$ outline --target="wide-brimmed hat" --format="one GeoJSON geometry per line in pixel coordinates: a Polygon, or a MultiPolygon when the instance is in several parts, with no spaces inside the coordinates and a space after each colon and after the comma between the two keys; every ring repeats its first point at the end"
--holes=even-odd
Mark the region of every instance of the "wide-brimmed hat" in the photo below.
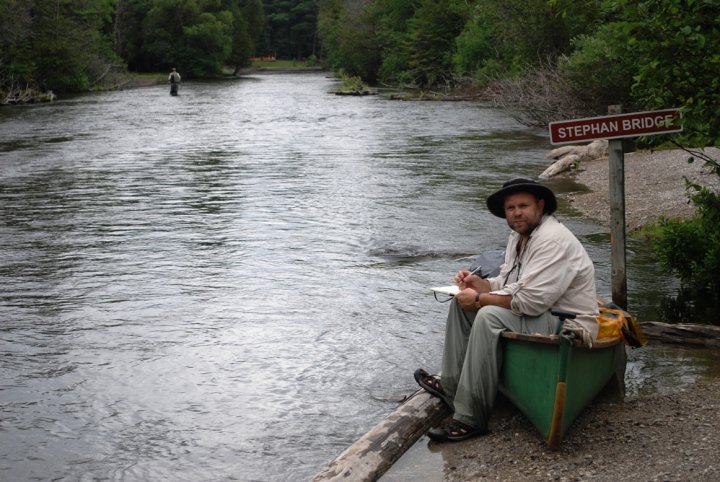
{"type": "Polygon", "coordinates": [[[521,178],[516,178],[504,183],[502,188],[487,198],[487,206],[491,213],[500,218],[505,218],[504,203],[504,199],[509,195],[521,192],[530,193],[545,201],[544,212],[551,215],[557,208],[557,200],[552,190],[532,180],[521,178]]]}

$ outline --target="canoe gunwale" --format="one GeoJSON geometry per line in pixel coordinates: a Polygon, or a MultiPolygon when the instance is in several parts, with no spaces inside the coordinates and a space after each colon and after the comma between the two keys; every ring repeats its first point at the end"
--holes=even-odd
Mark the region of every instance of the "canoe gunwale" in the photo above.
{"type": "MultiPolygon", "coordinates": [[[[501,337],[507,339],[537,343],[558,345],[563,337],[559,335],[524,334],[509,331],[501,332],[501,337]]],[[[592,347],[585,347],[580,340],[575,339],[572,343],[573,348],[583,348],[591,350],[596,349],[602,349],[614,346],[625,341],[620,336],[619,338],[615,338],[596,340],[593,343],[592,347]]]]}

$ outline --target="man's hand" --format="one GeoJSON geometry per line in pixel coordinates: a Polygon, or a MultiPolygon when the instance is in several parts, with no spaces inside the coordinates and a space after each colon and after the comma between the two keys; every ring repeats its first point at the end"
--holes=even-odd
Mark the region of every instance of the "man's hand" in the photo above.
{"type": "Polygon", "coordinates": [[[470,272],[464,270],[459,272],[455,275],[454,280],[455,284],[462,290],[469,288],[471,288],[478,293],[485,293],[490,291],[490,285],[488,281],[476,275],[470,274],[470,272]]]}
{"type": "Polygon", "coordinates": [[[464,310],[469,311],[475,310],[479,309],[475,302],[478,292],[470,288],[465,288],[467,289],[462,289],[459,293],[455,295],[455,298],[458,303],[464,310]]]}
{"type": "MultiPolygon", "coordinates": [[[[490,294],[489,291],[489,282],[488,284],[488,290],[483,291],[470,288],[461,289],[459,293],[455,295],[455,299],[462,308],[467,311],[478,310],[483,306],[490,305],[499,306],[503,308],[511,309],[512,295],[490,294]]],[[[487,280],[480,280],[487,283],[487,280]]]]}

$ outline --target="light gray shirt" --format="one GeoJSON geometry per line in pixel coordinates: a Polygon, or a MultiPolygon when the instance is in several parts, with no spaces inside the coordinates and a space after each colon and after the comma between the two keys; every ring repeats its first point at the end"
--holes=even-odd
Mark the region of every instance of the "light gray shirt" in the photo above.
{"type": "Polygon", "coordinates": [[[511,309],[516,315],[537,316],[552,309],[577,313],[576,321],[590,334],[593,340],[597,339],[598,325],[597,321],[598,309],[594,265],[579,240],[562,224],[553,216],[544,214],[541,224],[532,232],[528,241],[519,254],[517,248],[522,236],[513,231],[510,236],[507,244],[504,263],[498,276],[488,279],[493,294],[512,295],[511,309]]]}

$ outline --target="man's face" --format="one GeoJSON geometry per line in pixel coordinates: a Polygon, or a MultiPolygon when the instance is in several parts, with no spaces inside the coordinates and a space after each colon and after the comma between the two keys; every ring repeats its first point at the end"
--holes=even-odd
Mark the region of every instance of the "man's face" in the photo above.
{"type": "Polygon", "coordinates": [[[524,236],[528,235],[541,223],[544,207],[544,200],[535,197],[533,194],[521,192],[509,195],[504,200],[504,210],[507,222],[511,229],[524,236]]]}

